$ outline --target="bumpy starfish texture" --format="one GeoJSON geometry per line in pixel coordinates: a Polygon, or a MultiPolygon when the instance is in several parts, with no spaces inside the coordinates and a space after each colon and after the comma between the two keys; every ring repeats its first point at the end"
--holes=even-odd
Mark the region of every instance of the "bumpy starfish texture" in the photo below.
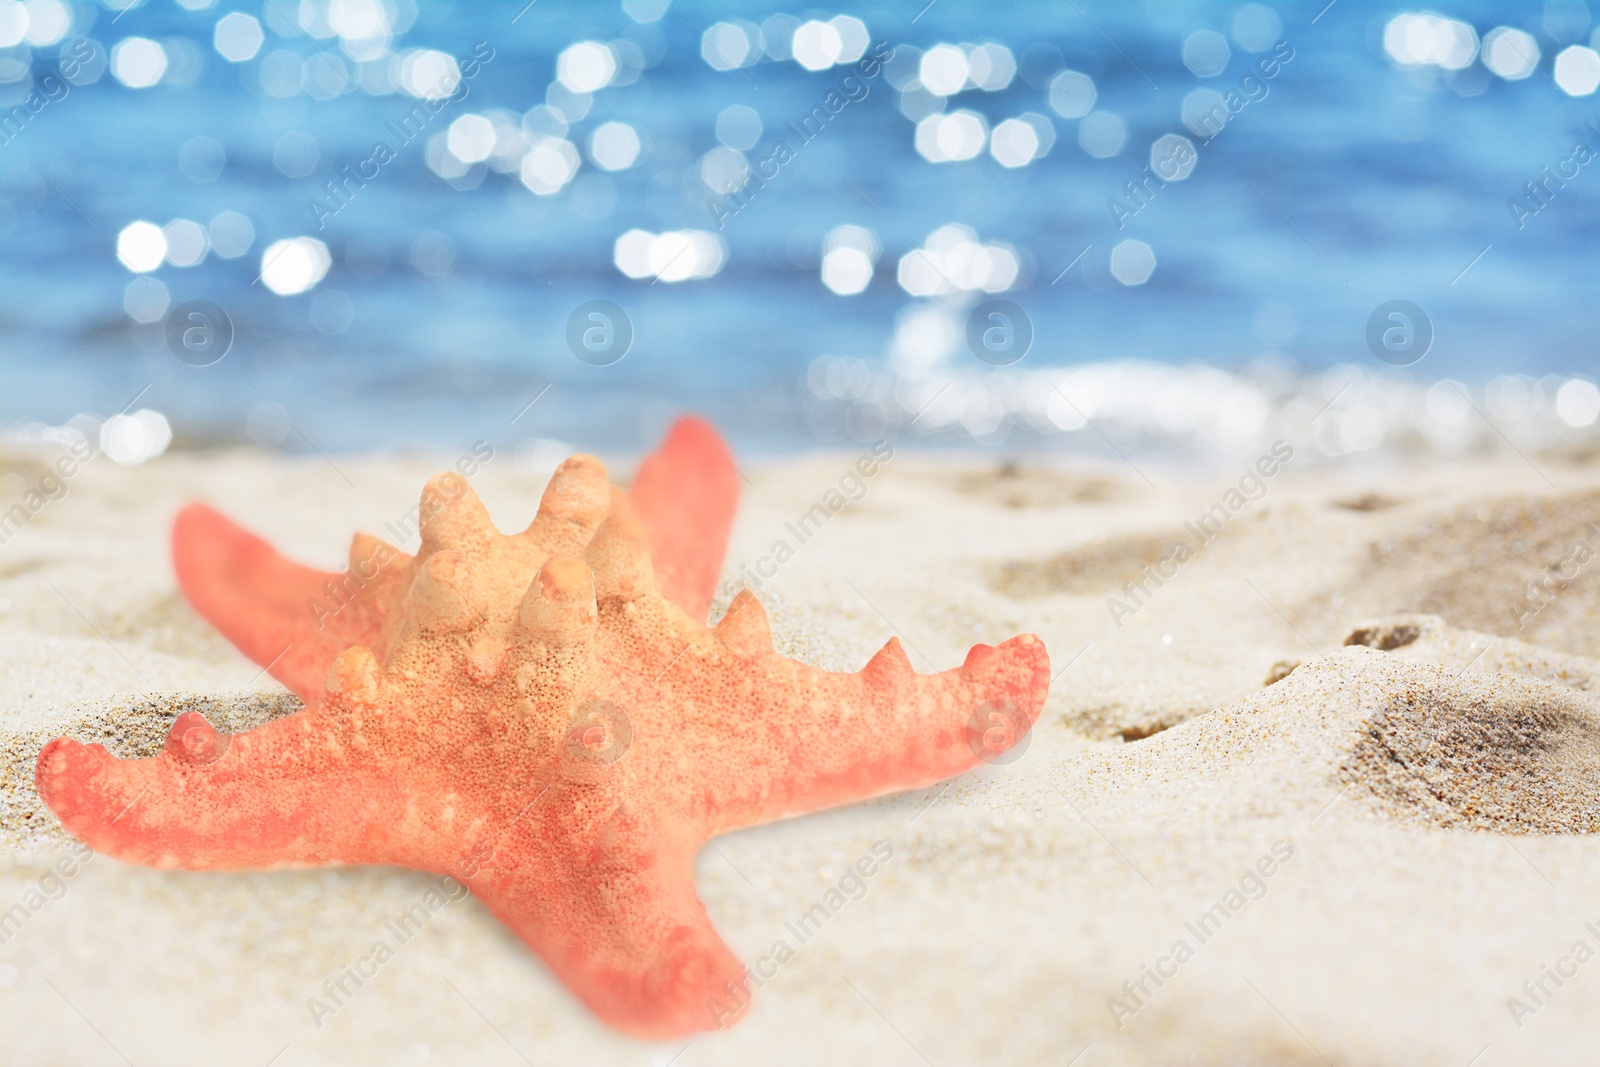
{"type": "Polygon", "coordinates": [[[528,531],[500,534],[471,490],[456,493],[425,517],[420,554],[394,573],[408,576],[403,609],[368,627],[378,647],[352,646],[337,655],[320,695],[302,711],[239,735],[220,735],[197,713],[180,716],[164,750],[150,759],[118,760],[101,747],[58,737],[40,752],[37,790],[68,831],[111,857],[166,868],[233,870],[332,864],[397,864],[458,877],[604,1021],[638,1037],[664,1038],[727,1024],[745,1009],[745,973],[713,929],[692,882],[694,852],[712,834],[943,780],[1019,738],[1042,709],[1049,680],[1048,656],[1032,634],[970,650],[963,667],[918,675],[894,638],[856,674],[828,673],[776,655],[762,606],[746,589],[711,629],[657,591],[648,533],[596,459],[577,455],[557,469],[528,531]]]}
{"type": "MultiPolygon", "coordinates": [[[[192,606],[247,656],[308,704],[320,698],[328,671],[341,651],[362,644],[383,659],[394,639],[418,565],[415,558],[369,534],[356,533],[350,548],[348,568],[342,572],[321,571],[283,558],[271,545],[203,503],[186,506],[173,522],[172,549],[176,579],[192,606]]],[[[738,476],[725,444],[704,420],[683,417],[673,426],[661,448],[642,462],[629,496],[648,532],[660,591],[698,621],[705,621],[719,574],[738,497],[738,476]]],[[[415,519],[420,524],[463,492],[466,482],[450,474],[435,480],[423,494],[415,519]]],[[[527,532],[538,543],[550,536],[555,527],[527,532]]]]}

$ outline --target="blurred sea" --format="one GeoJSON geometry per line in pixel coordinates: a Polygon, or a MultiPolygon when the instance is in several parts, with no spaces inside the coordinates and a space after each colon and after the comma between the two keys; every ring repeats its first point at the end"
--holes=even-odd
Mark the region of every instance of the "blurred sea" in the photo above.
{"type": "Polygon", "coordinates": [[[793,10],[695,0],[446,4],[405,0],[270,0],[265,4],[0,0],[0,116],[26,111],[0,138],[0,422],[60,424],[82,412],[159,411],[179,444],[247,441],[305,451],[559,440],[614,449],[642,448],[679,409],[709,414],[747,455],[902,433],[932,442],[1039,449],[1242,448],[1289,425],[1306,427],[1331,455],[1393,447],[1466,447],[1484,437],[1531,444],[1592,429],[1596,413],[1600,163],[1571,163],[1576,143],[1600,144],[1586,57],[1595,31],[1583,3],[1449,2],[1395,32],[1398,3],[920,2],[793,10]],[[217,305],[233,324],[231,350],[207,367],[169,351],[170,310],[198,299],[217,305]],[[1421,361],[1397,369],[1369,348],[1369,318],[1392,299],[1417,304],[1433,333],[1421,361]],[[1032,344],[1017,363],[978,359],[967,336],[974,307],[1003,298],[1031,324],[1032,344]],[[632,341],[620,362],[580,361],[568,339],[575,308],[598,299],[622,308],[632,341]],[[462,62],[481,61],[407,143],[395,135],[452,57],[462,62]],[[1182,180],[1146,182],[1153,146],[1180,134],[1192,148],[1182,180]],[[394,156],[342,203],[324,184],[371,158],[381,140],[394,156]],[[1232,93],[1244,102],[1206,137],[1185,122],[1232,93]],[[1524,30],[1540,59],[1520,72],[1507,37],[1496,26],[1524,30]],[[833,91],[846,99],[807,140],[795,130],[833,91]],[[733,200],[716,192],[744,167],[768,177],[733,200]],[[839,55],[895,54],[871,76],[839,55]],[[165,227],[166,261],[148,269],[152,226],[165,227]],[[320,240],[291,247],[275,273],[263,256],[276,241],[320,240]],[[236,10],[263,26],[264,41],[239,63],[251,36],[236,10]],[[762,172],[781,140],[793,157],[762,172]]]}

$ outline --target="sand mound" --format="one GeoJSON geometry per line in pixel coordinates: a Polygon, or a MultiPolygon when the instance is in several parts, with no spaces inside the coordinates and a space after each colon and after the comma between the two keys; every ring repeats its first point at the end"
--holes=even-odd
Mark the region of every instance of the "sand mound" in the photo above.
{"type": "Polygon", "coordinates": [[[69,839],[52,814],[44,809],[34,788],[34,768],[40,750],[48,741],[63,734],[86,743],[100,743],[119,758],[151,756],[160,750],[175,718],[187,711],[201,712],[218,730],[234,734],[301,709],[300,701],[288,692],[203,694],[188,692],[112,698],[76,703],[60,711],[56,723],[33,723],[0,731],[0,844],[21,851],[64,847],[69,839]]]}
{"type": "Polygon", "coordinates": [[[1376,594],[1383,602],[1372,605],[1376,612],[1409,611],[1440,615],[1456,624],[1501,635],[1519,635],[1529,640],[1589,656],[1600,656],[1600,584],[1588,574],[1600,551],[1600,491],[1585,491],[1544,496],[1517,496],[1474,503],[1412,521],[1395,533],[1370,542],[1370,559],[1347,586],[1364,591],[1362,602],[1376,594]]]}
{"type": "Polygon", "coordinates": [[[1589,833],[1600,831],[1600,698],[1537,678],[1456,669],[1358,643],[1298,669],[1262,692],[1118,751],[1087,754],[1074,761],[1091,780],[1166,797],[1171,803],[1159,805],[1176,823],[1194,817],[1201,805],[1223,820],[1298,813],[1311,821],[1343,795],[1337,810],[1444,827],[1517,833],[1589,833]]]}
{"type": "Polygon", "coordinates": [[[1368,788],[1381,809],[1395,816],[1422,820],[1436,826],[1515,833],[1592,833],[1600,829],[1600,704],[1542,682],[1506,682],[1491,689],[1425,684],[1389,695],[1383,706],[1365,720],[1364,732],[1343,768],[1348,780],[1368,788]]]}

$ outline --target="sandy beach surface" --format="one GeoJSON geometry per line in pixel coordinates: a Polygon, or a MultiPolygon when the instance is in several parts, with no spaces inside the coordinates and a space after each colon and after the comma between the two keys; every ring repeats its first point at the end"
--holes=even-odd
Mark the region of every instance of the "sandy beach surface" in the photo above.
{"type": "MultiPolygon", "coordinates": [[[[153,752],[177,713],[192,707],[234,730],[295,710],[296,701],[196,617],[176,589],[167,555],[168,524],[183,502],[203,498],[305,562],[339,568],[354,529],[383,534],[451,456],[290,458],[253,452],[173,453],[136,469],[93,460],[0,548],[0,1061],[27,1065],[640,1064],[1348,1064],[1547,1064],[1591,1059],[1600,999],[1600,659],[1600,473],[1581,455],[1346,467],[1264,456],[1201,475],[1142,464],[933,457],[903,448],[857,491],[851,451],[744,465],[747,482],[714,617],[744,583],[760,588],[782,653],[834,669],[856,670],[894,633],[922,672],[960,664],[968,646],[1031,630],[1046,640],[1058,678],[1022,758],[935,787],[724,836],[699,853],[696,883],[717,928],[751,967],[784,941],[793,957],[763,976],[750,1017],[730,1030],[654,1046],[608,1032],[473,898],[449,900],[331,1015],[310,1004],[440,880],[383,867],[220,875],[153,871],[75,849],[33,793],[33,760],[43,742],[63,732],[127,755],[153,752]],[[801,539],[790,525],[840,485],[854,500],[801,539]],[[829,917],[802,940],[792,924],[822,901],[829,917]],[[871,876],[851,874],[877,848],[871,876]]],[[[503,530],[526,525],[553,464],[504,457],[484,465],[473,482],[503,530]]],[[[39,482],[45,456],[0,457],[0,499],[10,503],[39,482]]]]}

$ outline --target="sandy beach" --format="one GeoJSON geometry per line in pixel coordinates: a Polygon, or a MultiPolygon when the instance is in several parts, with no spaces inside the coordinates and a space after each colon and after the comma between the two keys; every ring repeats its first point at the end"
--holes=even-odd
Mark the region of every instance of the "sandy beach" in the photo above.
{"type": "MultiPolygon", "coordinates": [[[[900,447],[872,478],[845,482],[854,452],[743,464],[747,481],[713,618],[748,584],[768,607],[780,653],[836,670],[856,670],[893,633],[922,672],[958,665],[969,646],[1030,630],[1046,640],[1058,678],[1022,758],[935,787],[719,837],[698,855],[697,886],[719,931],[752,968],[784,941],[793,958],[765,969],[750,1017],[729,1030],[660,1046],[624,1039],[599,1025],[473,897],[450,898],[403,941],[390,923],[440,886],[436,877],[384,867],[203,875],[131,867],[73,846],[33,792],[32,763],[41,744],[62,732],[125,756],[154,752],[180,710],[237,730],[295,710],[298,703],[193,614],[174,585],[167,527],[182,503],[203,498],[303,562],[339,568],[353,530],[384,531],[451,456],[288,458],[255,451],[176,452],[134,469],[91,460],[0,545],[0,1059],[25,1064],[738,1064],[1492,1064],[1578,1062],[1588,1054],[1600,993],[1600,917],[1592,895],[1600,861],[1600,599],[1588,568],[1600,543],[1600,478],[1579,454],[1353,467],[1265,455],[1202,475],[1131,464],[940,458],[900,447]],[[394,955],[330,1016],[307,1004],[382,938],[394,955]],[[835,488],[854,500],[798,537],[794,521],[835,488]],[[842,901],[819,928],[793,925],[820,901],[842,901]]],[[[472,481],[502,530],[525,525],[554,463],[506,456],[484,464],[472,481]]],[[[6,500],[21,499],[55,456],[14,453],[0,460],[6,500]]]]}
{"type": "Polygon", "coordinates": [[[588,2],[0,0],[0,811],[0,1067],[801,1067],[1541,1067],[1600,1059],[1600,303],[1594,299],[1600,192],[1600,8],[1586,0],[1438,6],[1249,0],[757,5],[698,0],[588,2]]]}

